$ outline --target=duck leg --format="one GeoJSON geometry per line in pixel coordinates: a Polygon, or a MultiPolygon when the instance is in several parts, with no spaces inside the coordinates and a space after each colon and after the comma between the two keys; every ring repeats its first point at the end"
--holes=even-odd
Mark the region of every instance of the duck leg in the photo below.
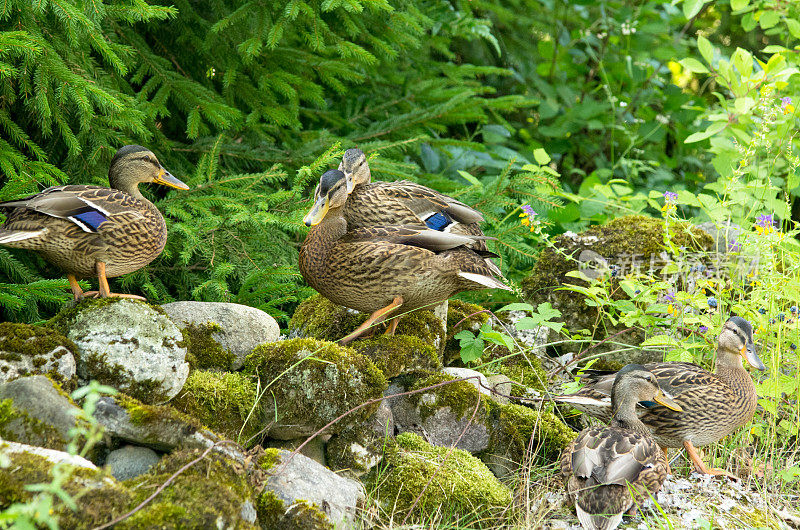
{"type": "Polygon", "coordinates": [[[667,474],[670,475],[672,474],[670,463],[668,456],[668,449],[663,447],[663,451],[667,465],[667,474]]]}
{"type": "Polygon", "coordinates": [[[684,441],[683,444],[686,449],[695,469],[698,473],[716,476],[726,476],[738,481],[738,477],[727,471],[722,469],[706,467],[699,455],[696,449],[690,441],[684,441]]]}
{"type": "Polygon", "coordinates": [[[117,293],[111,293],[106,274],[106,267],[104,262],[98,261],[96,264],[96,269],[98,277],[99,287],[99,291],[88,291],[83,295],[104,298],[111,297],[115,297],[128,298],[146,301],[146,298],[137,295],[117,293]]]}
{"type": "Polygon", "coordinates": [[[361,335],[370,327],[384,321],[389,315],[403,304],[403,300],[402,296],[396,296],[390,304],[383,308],[377,310],[363,323],[354,331],[341,339],[338,344],[343,346],[361,335]]]}
{"type": "Polygon", "coordinates": [[[70,284],[71,290],[73,294],[75,301],[82,299],[84,297],[84,293],[77,281],[76,277],[72,274],[67,274],[67,278],[70,284]]]}
{"type": "Polygon", "coordinates": [[[394,335],[399,323],[400,318],[399,316],[392,319],[387,327],[386,332],[385,330],[385,335],[392,336],[394,335]]]}

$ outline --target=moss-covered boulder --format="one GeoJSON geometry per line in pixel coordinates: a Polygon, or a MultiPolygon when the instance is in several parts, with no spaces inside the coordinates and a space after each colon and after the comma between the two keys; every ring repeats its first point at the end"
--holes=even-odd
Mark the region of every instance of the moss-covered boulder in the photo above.
{"type": "MultiPolygon", "coordinates": [[[[305,338],[289,340],[258,346],[245,361],[244,373],[257,375],[260,379],[262,387],[268,389],[264,396],[262,423],[269,426],[269,436],[281,439],[291,439],[312,434],[333,420],[373,399],[380,398],[387,385],[385,376],[368,358],[351,349],[328,342],[305,338]]],[[[379,407],[377,402],[345,416],[331,426],[327,432],[332,434],[362,423],[379,407]]]]}
{"type": "Polygon", "coordinates": [[[82,423],[77,416],[82,411],[56,383],[44,376],[38,375],[16,379],[0,385],[0,439],[13,441],[58,450],[65,450],[70,439],[70,430],[82,423]]]}
{"type": "Polygon", "coordinates": [[[77,350],[77,366],[79,378],[86,381],[93,379],[116,388],[145,402],[159,404],[168,401],[180,391],[188,375],[189,367],[185,360],[186,351],[180,330],[164,313],[160,307],[133,300],[117,298],[109,298],[97,300],[84,300],[63,310],[51,321],[51,325],[63,332],[75,343],[77,350]]]}
{"type": "Polygon", "coordinates": [[[64,387],[70,390],[76,386],[76,367],[74,355],[76,345],[62,334],[50,328],[17,323],[3,322],[0,326],[0,383],[20,377],[37,374],[47,375],[60,383],[64,387]]]}
{"type": "Polygon", "coordinates": [[[386,438],[394,435],[394,424],[393,413],[386,401],[382,401],[376,413],[364,423],[341,432],[331,437],[326,446],[327,465],[336,472],[345,474],[349,476],[360,477],[374,468],[381,461],[386,438]]]}
{"type": "Polygon", "coordinates": [[[278,530],[304,529],[313,530],[331,530],[335,528],[354,528],[357,511],[365,500],[364,488],[359,482],[340,476],[314,461],[300,454],[293,455],[287,451],[276,449],[266,449],[256,462],[262,474],[254,473],[261,492],[257,501],[258,519],[263,529],[278,530]]]}
{"type": "Polygon", "coordinates": [[[205,370],[211,369],[224,370],[232,369],[231,366],[236,363],[236,355],[221,345],[214,337],[222,331],[221,327],[215,322],[196,324],[191,323],[181,328],[184,339],[184,344],[187,350],[186,361],[192,370],[200,369],[205,370]]]}
{"type": "MultiPolygon", "coordinates": [[[[560,311],[566,328],[572,331],[586,329],[593,333],[595,338],[601,339],[624,329],[598,319],[597,309],[585,305],[583,296],[557,288],[565,284],[588,285],[584,280],[566,276],[570,272],[580,269],[588,276],[607,275],[615,299],[627,297],[621,288],[615,288],[617,277],[630,273],[633,267],[649,268],[653,263],[660,271],[669,257],[664,249],[665,226],[663,220],[640,216],[629,216],[616,219],[603,226],[593,227],[580,234],[567,233],[555,239],[555,248],[548,248],[543,251],[529,276],[521,283],[525,298],[535,306],[543,302],[549,302],[560,311]]],[[[714,240],[708,233],[687,223],[677,223],[670,226],[669,235],[674,246],[698,254],[700,260],[715,248],[714,240]]],[[[634,348],[605,357],[605,366],[617,368],[632,362],[640,363],[661,359],[662,352],[658,350],[641,350],[634,348]]],[[[615,336],[615,341],[638,346],[645,338],[642,331],[630,331],[615,336]]],[[[593,351],[599,353],[619,349],[617,345],[608,342],[593,351]]]]}
{"type": "Polygon", "coordinates": [[[179,395],[170,402],[171,406],[197,420],[212,430],[244,445],[248,446],[258,442],[257,436],[262,427],[259,423],[264,414],[259,400],[257,377],[237,372],[225,372],[194,370],[190,374],[179,395]]]}
{"type": "Polygon", "coordinates": [[[355,341],[350,345],[354,350],[370,359],[382,371],[386,378],[392,378],[402,374],[423,371],[436,371],[441,368],[441,360],[434,346],[426,343],[420,338],[407,335],[398,335],[390,336],[382,335],[377,337],[355,341]]]}
{"type": "Polygon", "coordinates": [[[414,433],[403,433],[396,437],[394,443],[387,444],[385,456],[385,466],[371,475],[370,484],[375,490],[378,500],[386,512],[402,517],[410,512],[412,518],[423,520],[444,509],[461,517],[459,526],[472,527],[496,527],[500,522],[498,517],[510,518],[508,511],[512,501],[511,491],[499,481],[480,460],[462,450],[433,446],[414,433]]]}
{"type": "MultiPolygon", "coordinates": [[[[162,492],[135,514],[116,525],[115,529],[126,530],[153,528],[207,529],[212,528],[256,529],[256,496],[248,480],[246,470],[241,464],[217,452],[212,451],[176,476],[162,492]]],[[[203,452],[198,449],[177,451],[164,457],[148,473],[124,482],[133,494],[133,507],[150,496],[155,489],[168,481],[177,471],[200,457],[203,452]]]]}
{"type": "MultiPolygon", "coordinates": [[[[335,342],[350,333],[366,320],[370,316],[334,304],[322,296],[318,294],[308,298],[298,306],[289,323],[289,328],[294,336],[308,337],[335,342]]],[[[419,310],[401,317],[395,335],[407,335],[419,338],[425,344],[432,345],[439,353],[444,346],[445,323],[430,310],[419,310]]],[[[377,326],[375,333],[382,333],[384,326],[377,326]]]]}
{"type": "Polygon", "coordinates": [[[480,456],[497,477],[514,476],[519,472],[523,464],[535,457],[544,462],[556,461],[563,450],[575,437],[576,433],[568,427],[556,416],[551,412],[533,409],[517,404],[494,404],[489,407],[490,437],[489,448],[480,456]]]}
{"type": "Polygon", "coordinates": [[[130,491],[86,459],[60,451],[0,440],[0,452],[10,459],[10,465],[0,471],[0,510],[8,507],[12,504],[31,501],[37,492],[27,490],[26,486],[33,484],[49,484],[53,482],[53,468],[57,463],[65,476],[60,486],[78,505],[74,511],[61,501],[54,505],[52,515],[57,518],[60,528],[68,529],[91,528],[108,522],[132,508],[133,496],[130,491]]]}

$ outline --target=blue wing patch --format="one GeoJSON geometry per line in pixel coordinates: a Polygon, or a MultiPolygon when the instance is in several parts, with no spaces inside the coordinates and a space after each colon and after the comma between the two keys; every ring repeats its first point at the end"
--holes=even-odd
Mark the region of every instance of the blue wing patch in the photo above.
{"type": "Polygon", "coordinates": [[[651,408],[659,405],[659,404],[653,401],[639,401],[638,403],[646,408],[651,408]]]}
{"type": "Polygon", "coordinates": [[[433,230],[442,231],[448,226],[452,224],[452,220],[446,213],[442,212],[438,212],[431,215],[425,219],[425,223],[428,227],[433,230]]]}
{"type": "Polygon", "coordinates": [[[80,221],[83,224],[91,228],[91,231],[97,231],[102,223],[108,220],[106,216],[99,212],[95,210],[90,210],[74,215],[73,217],[80,221]]]}

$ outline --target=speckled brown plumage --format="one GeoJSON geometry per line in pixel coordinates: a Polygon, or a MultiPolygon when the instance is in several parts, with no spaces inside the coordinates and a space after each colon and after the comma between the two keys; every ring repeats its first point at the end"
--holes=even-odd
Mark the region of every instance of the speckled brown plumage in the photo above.
{"type": "MultiPolygon", "coordinates": [[[[711,373],[692,363],[650,363],[643,366],[657,376],[660,387],[671,393],[684,411],[676,412],[665,407],[652,404],[636,408],[639,418],[651,431],[656,441],[664,448],[686,447],[690,451],[723,438],[751,420],[757,404],[756,388],[749,374],[742,366],[742,356],[756,368],[765,369],[754,349],[751,325],[741,317],[731,317],[725,324],[719,338],[716,363],[716,373],[711,373]]],[[[609,396],[615,373],[587,370],[582,378],[587,385],[575,394],[554,397],[558,401],[563,401],[588,414],[604,421],[610,420],[612,412],[609,396]]],[[[698,470],[706,469],[690,454],[698,470]]]]}
{"type": "Polygon", "coordinates": [[[126,146],[117,151],[109,170],[110,188],[82,185],[67,185],[48,188],[39,193],[22,199],[0,203],[7,216],[6,222],[0,228],[0,244],[33,251],[68,274],[76,299],[83,295],[74,278],[101,276],[101,295],[108,295],[106,277],[115,277],[135,271],[145,266],[160,254],[166,244],[167,230],[163,217],[155,206],[142,196],[137,185],[142,182],[154,182],[182,189],[189,188],[165,170],[152,152],[140,146],[126,146]]]}
{"type": "Polygon", "coordinates": [[[622,514],[635,512],[637,505],[660,489],[668,473],[667,459],[648,430],[637,417],[634,410],[637,401],[656,397],[671,406],[675,406],[674,402],[662,395],[654,376],[639,365],[627,365],[617,376],[612,397],[616,412],[609,426],[587,428],[564,450],[559,464],[569,498],[574,501],[579,519],[584,528],[595,530],[616,528],[622,518],[622,514]]]}
{"type": "Polygon", "coordinates": [[[359,311],[374,312],[391,304],[395,298],[402,297],[402,313],[440,302],[461,291],[491,287],[508,289],[497,277],[498,270],[488,260],[484,252],[470,249],[479,240],[473,237],[432,231],[423,226],[394,226],[372,227],[349,230],[344,217],[344,204],[348,199],[344,185],[344,175],[336,169],[323,175],[316,194],[318,203],[325,210],[324,216],[310,231],[300,250],[300,270],[308,283],[333,302],[359,311]]]}

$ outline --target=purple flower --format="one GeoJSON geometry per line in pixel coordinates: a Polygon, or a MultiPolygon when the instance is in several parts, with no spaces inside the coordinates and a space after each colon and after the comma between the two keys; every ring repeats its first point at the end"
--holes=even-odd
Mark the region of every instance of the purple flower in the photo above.
{"type": "Polygon", "coordinates": [[[533,216],[537,215],[537,214],[530,205],[526,204],[521,206],[521,208],[525,214],[532,217],[533,216]]]}
{"type": "Polygon", "coordinates": [[[737,252],[741,251],[741,245],[735,238],[733,239],[727,243],[727,250],[730,252],[737,252]]]}
{"type": "Polygon", "coordinates": [[[674,302],[675,300],[675,292],[673,291],[668,291],[668,292],[664,294],[664,300],[668,302],[674,302]]]}
{"type": "Polygon", "coordinates": [[[774,223],[774,219],[772,214],[764,214],[759,216],[756,221],[756,225],[762,227],[762,228],[773,227],[774,223]]]}
{"type": "Polygon", "coordinates": [[[787,97],[782,97],[781,100],[781,106],[784,107],[791,104],[793,102],[792,101],[791,97],[787,97]]]}
{"type": "Polygon", "coordinates": [[[664,197],[667,203],[674,204],[677,200],[678,196],[677,193],[668,191],[664,193],[664,197]]]}
{"type": "Polygon", "coordinates": [[[702,334],[704,334],[710,329],[706,326],[702,325],[698,328],[698,332],[702,334]]]}

